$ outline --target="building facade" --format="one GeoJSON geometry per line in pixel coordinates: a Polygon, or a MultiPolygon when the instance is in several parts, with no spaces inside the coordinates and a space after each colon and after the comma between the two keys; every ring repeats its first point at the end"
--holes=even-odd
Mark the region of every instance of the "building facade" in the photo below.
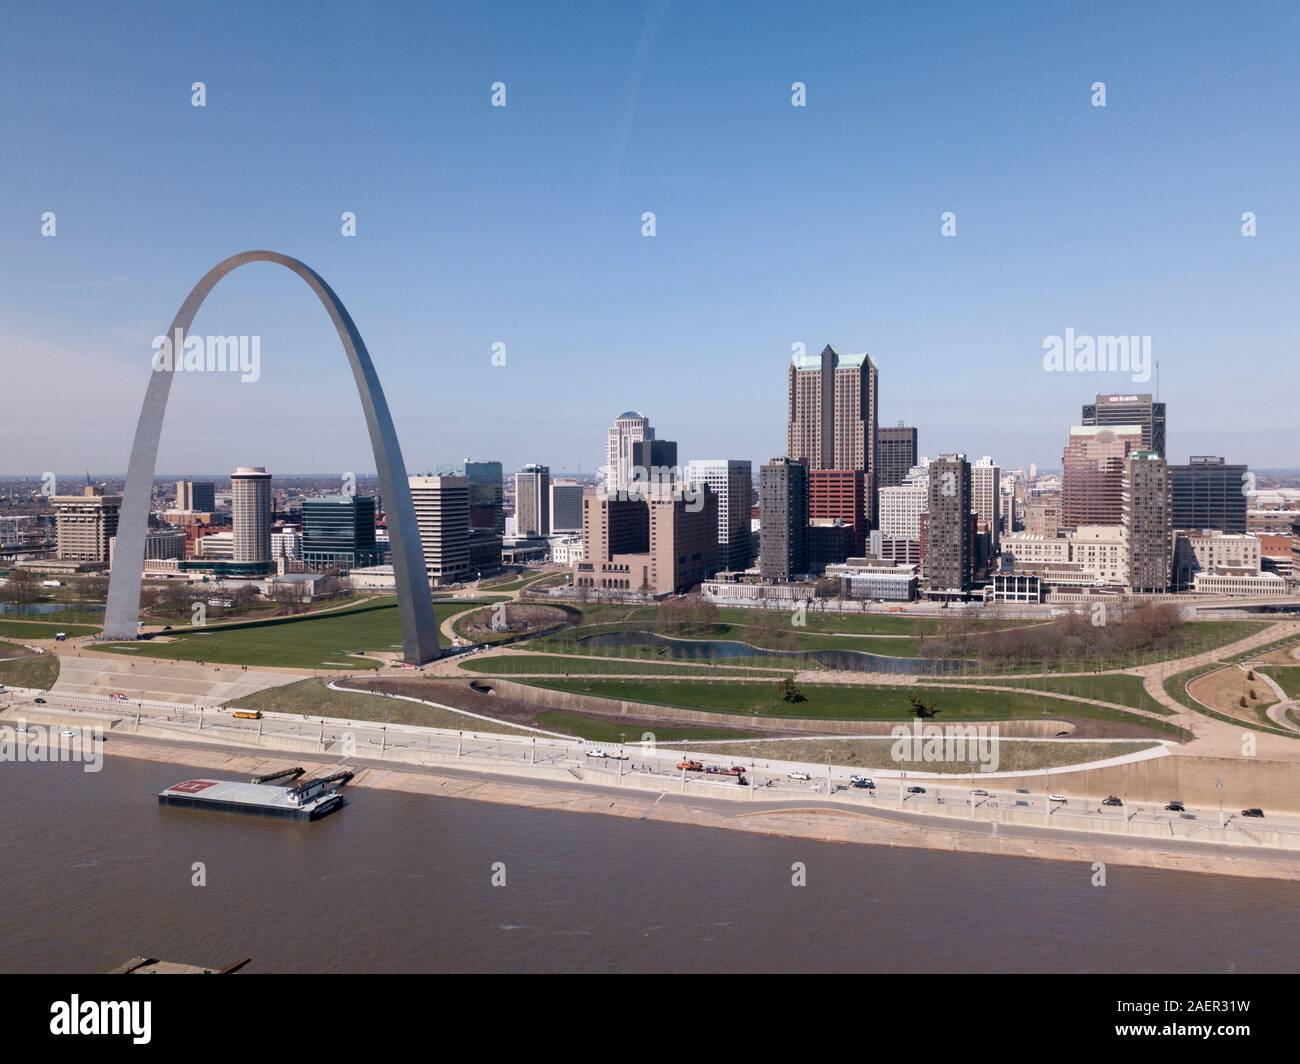
{"type": "Polygon", "coordinates": [[[1141,433],[1140,449],[1154,451],[1164,459],[1166,452],[1166,407],[1164,403],[1154,402],[1151,394],[1097,394],[1094,403],[1083,405],[1081,424],[1087,427],[1110,427],[1138,425],[1141,433]]]}
{"type": "Polygon", "coordinates": [[[602,490],[607,494],[615,494],[626,491],[631,479],[631,471],[634,464],[633,445],[638,442],[655,439],[655,431],[644,414],[630,409],[619,415],[607,432],[605,478],[602,490]]]}
{"type": "Polygon", "coordinates": [[[231,509],[233,549],[232,562],[243,573],[270,572],[273,567],[271,555],[271,531],[272,513],[271,476],[264,467],[244,466],[237,468],[231,476],[231,509]]]}
{"type": "Polygon", "coordinates": [[[1123,525],[1128,547],[1128,577],[1131,590],[1141,593],[1162,593],[1169,590],[1172,576],[1172,560],[1169,476],[1167,463],[1153,450],[1132,452],[1126,461],[1123,503],[1123,525]]]}
{"type": "Polygon", "coordinates": [[[764,464],[760,470],[760,573],[765,580],[786,581],[809,570],[808,543],[808,469],[802,462],[790,457],[781,457],[764,464]]]}
{"type": "Polygon", "coordinates": [[[355,568],[374,566],[382,562],[375,542],[376,504],[373,496],[351,495],[330,495],[303,499],[302,507],[303,530],[299,558],[309,570],[339,569],[349,571],[355,568]]]}
{"type": "Polygon", "coordinates": [[[1069,440],[1063,456],[1062,499],[1062,527],[1073,528],[1089,525],[1119,525],[1122,519],[1125,462],[1129,452],[1142,449],[1142,428],[1136,424],[1109,427],[1076,426],[1071,428],[1069,440]]]}
{"type": "Polygon", "coordinates": [[[899,424],[895,426],[880,427],[878,435],[877,481],[878,490],[903,484],[910,470],[918,463],[918,429],[899,424]]]}
{"type": "Polygon", "coordinates": [[[425,565],[430,581],[435,584],[448,584],[462,581],[472,575],[470,567],[469,485],[467,477],[435,476],[409,476],[409,482],[425,565]]]}
{"type": "Polygon", "coordinates": [[[929,494],[925,527],[925,575],[931,596],[963,596],[971,589],[973,576],[972,511],[971,466],[963,454],[943,454],[929,465],[929,494]]]}
{"type": "Polygon", "coordinates": [[[550,493],[550,470],[546,465],[529,464],[515,475],[515,534],[519,537],[546,537],[551,534],[550,493]]]}
{"type": "Polygon", "coordinates": [[[110,562],[110,541],[117,533],[118,519],[122,501],[121,496],[106,496],[100,488],[87,484],[80,495],[52,496],[50,502],[55,514],[56,536],[56,555],[59,560],[94,563],[105,565],[110,562]]]}
{"type": "Polygon", "coordinates": [[[693,460],[687,463],[683,475],[688,484],[705,484],[717,499],[719,568],[723,570],[744,570],[754,562],[754,552],[751,531],[751,511],[753,507],[752,463],[748,460],[693,460]]]}
{"type": "Polygon", "coordinates": [[[1228,464],[1222,456],[1192,456],[1187,464],[1174,465],[1169,468],[1172,499],[1172,525],[1178,529],[1212,529],[1231,534],[1243,534],[1248,531],[1247,490],[1249,483],[1247,466],[1239,464],[1228,464]]]}

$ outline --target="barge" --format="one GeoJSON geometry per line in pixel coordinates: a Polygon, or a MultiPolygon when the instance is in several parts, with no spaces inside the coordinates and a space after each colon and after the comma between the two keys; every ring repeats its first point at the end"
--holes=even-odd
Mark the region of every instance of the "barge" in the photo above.
{"type": "Polygon", "coordinates": [[[352,772],[346,770],[328,776],[311,779],[288,786],[269,785],[264,783],[208,779],[204,778],[187,780],[167,788],[157,794],[160,805],[248,814],[274,818],[312,821],[323,817],[341,806],[344,801],[342,795],[329,785],[335,782],[345,782],[352,777],[352,772]]]}

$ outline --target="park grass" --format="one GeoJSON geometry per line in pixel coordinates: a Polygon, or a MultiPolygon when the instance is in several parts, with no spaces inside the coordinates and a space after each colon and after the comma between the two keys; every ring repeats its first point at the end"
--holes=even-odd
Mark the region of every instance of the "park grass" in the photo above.
{"type": "Polygon", "coordinates": [[[1300,698],[1300,665],[1270,665],[1265,667],[1257,667],[1257,671],[1264,673],[1276,681],[1290,699],[1300,698]]]}
{"type": "MultiPolygon", "coordinates": [[[[711,743],[694,749],[698,753],[731,755],[745,759],[747,764],[775,761],[787,761],[870,769],[887,769],[959,775],[980,775],[978,761],[931,761],[894,758],[896,740],[889,738],[800,738],[711,743]]],[[[1017,772],[1080,765],[1150,749],[1157,744],[1148,741],[1084,742],[1055,741],[1051,742],[1016,741],[997,743],[997,766],[990,771],[1017,772]]],[[[892,785],[880,781],[879,786],[886,789],[892,785]]]]}
{"type": "Polygon", "coordinates": [[[693,667],[686,664],[665,664],[594,657],[560,657],[542,654],[511,654],[461,660],[458,665],[462,670],[485,675],[506,676],[527,674],[574,675],[648,675],[749,678],[768,678],[776,680],[793,674],[787,670],[764,670],[718,667],[703,664],[693,667]]]}
{"type": "Polygon", "coordinates": [[[0,621],[0,637],[25,640],[53,639],[58,633],[63,632],[70,636],[93,635],[102,629],[102,621],[95,625],[78,623],[53,623],[45,621],[20,621],[4,619],[0,621]]]}
{"type": "Polygon", "coordinates": [[[730,714],[779,718],[878,721],[911,721],[916,713],[907,696],[915,695],[940,709],[935,722],[966,721],[990,722],[1031,719],[1083,719],[1132,725],[1180,738],[1183,731],[1170,724],[1135,716],[1118,709],[1056,700],[1047,695],[900,685],[798,685],[803,701],[786,702],[777,682],[753,682],[713,683],[685,680],[609,680],[597,679],[524,680],[531,686],[620,700],[730,714]]]}
{"type": "Polygon", "coordinates": [[[965,680],[953,682],[974,682],[1034,689],[1093,699],[1153,712],[1162,715],[1171,715],[1172,711],[1149,695],[1144,687],[1142,677],[1124,673],[1102,673],[1044,677],[1026,677],[1022,679],[990,678],[979,680],[965,680]]]}
{"type": "Polygon", "coordinates": [[[645,735],[652,735],[657,743],[721,740],[726,739],[740,740],[744,732],[722,728],[653,725],[649,727],[615,719],[607,719],[562,711],[546,710],[535,715],[537,726],[552,731],[597,742],[612,744],[645,741],[645,735]]]}
{"type": "Polygon", "coordinates": [[[269,688],[226,702],[226,707],[311,716],[333,717],[389,724],[400,724],[485,733],[528,734],[526,730],[501,723],[397,698],[331,689],[323,678],[309,678],[294,683],[269,688]]]}
{"type": "Polygon", "coordinates": [[[48,690],[58,678],[60,666],[58,656],[51,653],[37,655],[28,653],[24,647],[0,642],[0,682],[15,686],[48,690]]]}
{"type": "MultiPolygon", "coordinates": [[[[1275,725],[1271,721],[1249,722],[1239,717],[1224,713],[1198,700],[1188,693],[1187,687],[1199,677],[1226,667],[1223,662],[1215,662],[1190,669],[1169,676],[1164,682],[1163,687],[1167,694],[1191,711],[1237,726],[1249,723],[1253,729],[1297,739],[1297,734],[1275,725]]],[[[1236,659],[1250,655],[1236,655],[1236,659]]]]}
{"type": "MultiPolygon", "coordinates": [[[[380,668],[380,660],[351,656],[359,652],[400,651],[402,643],[395,596],[386,597],[342,610],[201,629],[179,630],[146,643],[104,644],[100,649],[155,658],[258,666],[330,670],[356,670],[380,668]]],[[[472,601],[436,602],[434,608],[438,623],[478,604],[472,601]]]]}

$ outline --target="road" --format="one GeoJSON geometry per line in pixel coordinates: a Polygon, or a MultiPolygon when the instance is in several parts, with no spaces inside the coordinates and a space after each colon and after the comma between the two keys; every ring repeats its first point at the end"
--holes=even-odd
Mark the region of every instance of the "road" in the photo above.
{"type": "MultiPolygon", "coordinates": [[[[439,730],[419,726],[350,721],[270,713],[257,720],[235,719],[228,710],[155,702],[118,702],[57,692],[44,692],[45,705],[34,704],[37,692],[9,691],[9,706],[0,721],[47,709],[117,715],[117,731],[130,735],[139,724],[176,741],[221,742],[246,750],[260,738],[260,747],[274,747],[277,739],[309,744],[317,755],[388,763],[426,758],[437,771],[460,765],[529,778],[531,765],[561,770],[585,786],[625,787],[635,781],[638,789],[703,798],[714,796],[734,805],[741,787],[735,776],[682,770],[680,750],[647,744],[603,745],[548,734],[522,735],[439,730]]],[[[853,787],[853,769],[818,765],[774,764],[749,757],[707,754],[694,747],[688,758],[720,768],[742,765],[748,784],[742,789],[747,809],[775,802],[785,807],[827,802],[872,813],[940,818],[949,827],[954,817],[975,821],[981,828],[1004,832],[1039,826],[1088,834],[1104,830],[1111,839],[1142,829],[1133,841],[1150,844],[1153,835],[1194,842],[1209,829],[1226,828],[1229,840],[1252,846],[1259,829],[1275,831],[1300,845],[1300,815],[1268,815],[1262,820],[1243,818],[1240,810],[1190,806],[1183,814],[1166,810],[1162,803],[1126,802],[1117,807],[1101,806],[1101,796],[1064,793],[1065,803],[1047,799],[1060,786],[1050,774],[1034,792],[1011,788],[996,778],[961,776],[940,779],[892,770],[870,770],[875,788],[853,787]],[[810,776],[807,780],[792,778],[793,770],[810,776]],[[924,787],[924,793],[908,793],[913,786],[924,787]]]]}

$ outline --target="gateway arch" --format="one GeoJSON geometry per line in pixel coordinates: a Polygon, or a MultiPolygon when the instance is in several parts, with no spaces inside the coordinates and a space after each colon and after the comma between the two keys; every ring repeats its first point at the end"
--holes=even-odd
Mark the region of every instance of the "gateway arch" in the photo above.
{"type": "MultiPolygon", "coordinates": [[[[279,263],[301,277],[317,296],[335,325],[355,378],[368,429],[386,509],[405,661],[421,665],[439,655],[438,631],[406,468],[387,404],[366,346],[346,308],[331,288],[315,271],[297,259],[271,251],[251,251],[233,255],[213,267],[196,285],[178,311],[167,336],[183,338],[207,295],[223,277],[249,262],[279,263]]],[[[175,369],[152,371],[136,430],[119,518],[115,558],[111,573],[103,635],[107,639],[136,639],[146,534],[163,419],[175,369]]]]}

